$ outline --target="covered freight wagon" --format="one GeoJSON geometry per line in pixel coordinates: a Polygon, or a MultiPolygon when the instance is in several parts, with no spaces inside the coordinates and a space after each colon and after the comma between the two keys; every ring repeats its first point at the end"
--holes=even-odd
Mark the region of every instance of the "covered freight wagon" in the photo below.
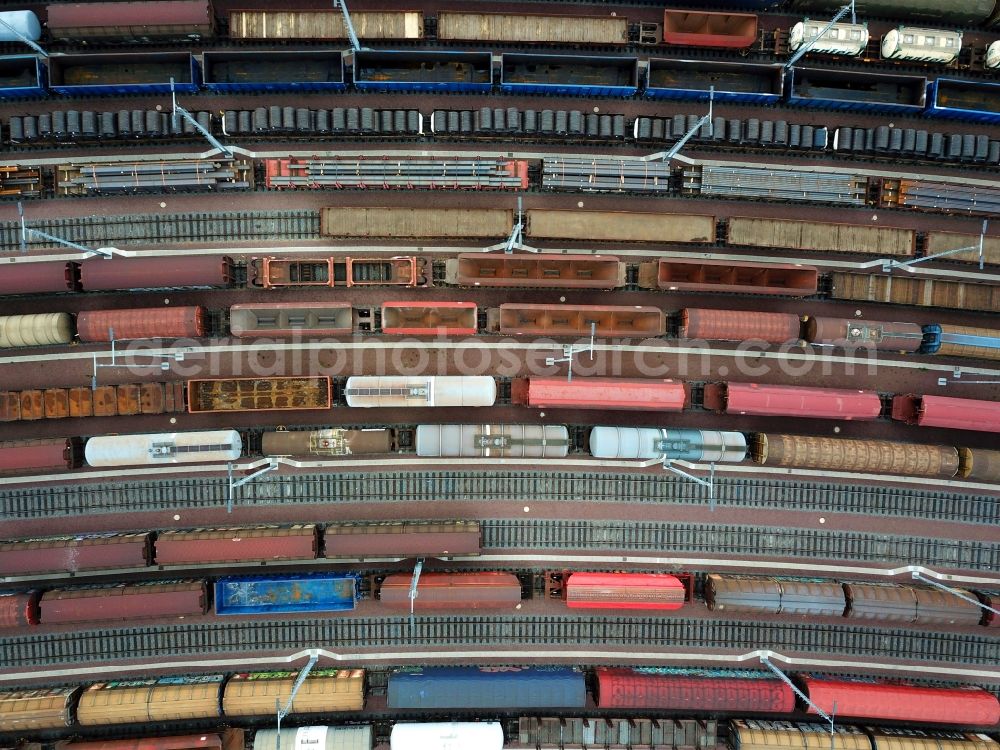
{"type": "Polygon", "coordinates": [[[80,287],[79,278],[79,264],[70,262],[15,262],[6,264],[0,276],[0,295],[27,294],[38,294],[73,291],[78,291],[80,287]]]}
{"type": "Polygon", "coordinates": [[[936,354],[944,356],[965,357],[988,359],[1000,359],[1000,330],[981,328],[934,324],[923,327],[925,340],[920,353],[936,354]]]}
{"type": "Polygon", "coordinates": [[[208,593],[205,581],[189,581],[141,582],[110,586],[100,585],[49,590],[42,595],[40,606],[41,619],[46,625],[72,623],[129,621],[145,619],[176,618],[204,615],[208,608],[208,593]]]}
{"type": "Polygon", "coordinates": [[[751,450],[754,462],[763,465],[801,469],[811,469],[857,473],[895,474],[907,476],[926,476],[948,478],[955,476],[960,467],[959,450],[951,446],[926,445],[877,440],[861,440],[767,433],[754,435],[751,450]]]}
{"type": "Polygon", "coordinates": [[[141,257],[105,259],[92,259],[83,262],[80,267],[80,277],[83,288],[88,291],[186,287],[201,288],[228,287],[234,283],[233,260],[227,256],[210,256],[175,254],[168,257],[141,257]]]}
{"type": "Polygon", "coordinates": [[[796,580],[767,577],[737,576],[710,574],[705,581],[705,600],[711,610],[731,613],[760,613],[794,615],[816,617],[839,617],[844,615],[847,605],[844,591],[840,583],[829,581],[796,580]]]}
{"type": "Polygon", "coordinates": [[[388,688],[388,707],[392,709],[489,709],[584,708],[586,704],[585,674],[574,669],[559,667],[424,667],[401,670],[390,674],[388,688]]]}
{"type": "MultiPolygon", "coordinates": [[[[295,696],[294,709],[296,713],[325,713],[333,711],[359,711],[364,707],[365,684],[365,671],[361,669],[315,669],[310,672],[295,696]]],[[[229,679],[224,690],[222,704],[224,713],[227,717],[250,716],[269,716],[275,713],[276,699],[282,707],[290,700],[293,686],[299,673],[293,672],[265,672],[236,674],[229,679]]]]}
{"type": "Polygon", "coordinates": [[[199,306],[80,311],[77,316],[77,330],[81,342],[106,342],[114,340],[129,340],[153,338],[198,338],[206,334],[205,309],[199,306]]]}
{"type": "Polygon", "coordinates": [[[731,341],[760,341],[776,344],[784,344],[800,340],[800,323],[798,315],[787,313],[774,313],[738,310],[724,310],[693,308],[685,308],[681,313],[679,338],[686,339],[720,340],[731,341]]]}
{"type": "Polygon", "coordinates": [[[823,418],[862,421],[870,421],[878,418],[883,407],[879,393],[859,390],[817,388],[800,386],[778,386],[753,383],[723,383],[707,383],[704,388],[704,408],[731,415],[777,416],[808,418],[823,418]]]}
{"type": "Polygon", "coordinates": [[[788,686],[768,674],[744,672],[719,672],[695,670],[596,668],[597,681],[596,702],[601,709],[649,709],[703,711],[734,711],[760,713],[791,713],[794,708],[795,696],[788,686]]]}
{"type": "Polygon", "coordinates": [[[1000,402],[925,395],[906,394],[893,396],[891,418],[912,425],[989,432],[1000,432],[1000,402]]]}
{"type": "Polygon", "coordinates": [[[46,729],[62,729],[73,725],[73,705],[79,687],[61,687],[21,690],[0,691],[0,731],[20,733],[46,729]]]}
{"type": "Polygon", "coordinates": [[[30,471],[61,471],[74,468],[78,464],[79,444],[75,439],[59,438],[55,439],[21,440],[17,441],[0,441],[0,474],[13,473],[22,473],[30,471]]]}
{"type": "Polygon", "coordinates": [[[478,521],[398,521],[394,522],[348,522],[327,524],[325,534],[325,558],[367,558],[446,557],[478,555],[480,551],[480,527],[478,521]]]}
{"type": "Polygon", "coordinates": [[[882,275],[833,272],[829,275],[832,282],[831,298],[934,307],[951,308],[982,312],[1000,312],[1000,286],[973,282],[963,282],[882,275]]]}
{"type": "Polygon", "coordinates": [[[666,574],[626,573],[574,572],[569,575],[563,586],[563,598],[569,608],[628,610],[674,610],[682,608],[688,595],[685,585],[675,576],[666,574]]]}
{"type": "Polygon", "coordinates": [[[682,412],[688,401],[688,387],[681,381],[652,379],[578,378],[568,382],[565,378],[530,377],[516,380],[512,383],[511,396],[513,403],[537,408],[592,409],[637,410],[650,411],[682,412]]]}
{"type": "Polygon", "coordinates": [[[203,733],[192,735],[184,735],[162,736],[116,740],[74,741],[59,743],[61,750],[244,750],[245,746],[244,729],[227,728],[218,733],[203,733]]]}
{"type": "Polygon", "coordinates": [[[848,601],[848,609],[845,615],[851,619],[909,623],[924,626],[952,625],[975,626],[983,619],[984,611],[972,600],[976,596],[967,590],[955,589],[955,593],[925,586],[906,586],[877,583],[845,582],[843,586],[848,601]]]}
{"type": "Polygon", "coordinates": [[[4,541],[0,541],[0,575],[10,576],[29,575],[57,572],[62,573],[91,570],[145,567],[153,559],[149,533],[116,533],[112,534],[88,534],[4,541]]]}
{"type": "Polygon", "coordinates": [[[802,749],[817,747],[828,747],[832,750],[872,750],[872,743],[868,736],[857,727],[836,725],[832,728],[815,723],[807,724],[796,724],[782,721],[748,720],[739,719],[732,722],[732,744],[741,750],[771,750],[778,747],[802,749]]]}
{"type": "Polygon", "coordinates": [[[266,615],[274,613],[301,612],[328,612],[354,610],[357,600],[358,575],[352,574],[325,573],[309,575],[301,574],[289,575],[225,577],[218,579],[214,585],[215,614],[224,615],[266,615]]]}
{"type": "Polygon", "coordinates": [[[105,726],[109,725],[205,719],[218,719],[222,715],[220,709],[220,691],[224,679],[223,675],[203,675],[190,677],[165,677],[157,679],[116,681],[92,684],[82,691],[77,707],[77,723],[82,726],[105,726]]]}
{"type": "Polygon", "coordinates": [[[318,536],[316,526],[311,523],[286,527],[260,525],[249,527],[204,529],[159,532],[156,543],[156,564],[163,565],[262,562],[304,560],[315,559],[318,551],[318,536]]]}
{"type": "MultiPolygon", "coordinates": [[[[857,15],[863,17],[922,19],[943,24],[953,24],[962,26],[981,24],[989,18],[995,6],[995,0],[856,0],[855,7],[857,15]]],[[[791,4],[792,8],[800,11],[819,12],[832,14],[837,12],[844,4],[839,0],[793,0],[791,4]]]]}
{"type": "MultiPolygon", "coordinates": [[[[489,571],[473,573],[424,573],[419,577],[416,598],[412,600],[413,610],[470,609],[516,609],[520,607],[523,587],[515,574],[489,571]]],[[[410,591],[413,575],[407,573],[389,575],[383,581],[379,589],[379,598],[383,605],[398,608],[407,608],[411,607],[410,591]]]]}
{"type": "Polygon", "coordinates": [[[215,17],[209,0],[153,0],[144,2],[50,3],[47,8],[47,28],[52,39],[75,44],[88,41],[117,42],[133,44],[154,41],[171,41],[186,42],[214,36],[215,17]]]}

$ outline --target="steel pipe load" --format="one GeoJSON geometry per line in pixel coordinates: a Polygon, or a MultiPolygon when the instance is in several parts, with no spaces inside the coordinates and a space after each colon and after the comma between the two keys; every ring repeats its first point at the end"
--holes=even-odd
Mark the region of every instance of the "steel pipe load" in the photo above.
{"type": "Polygon", "coordinates": [[[958,449],[948,446],[921,445],[874,440],[860,440],[776,434],[756,434],[751,442],[751,452],[754,462],[762,465],[850,472],[866,472],[915,476],[954,477],[960,468],[958,449]]]}

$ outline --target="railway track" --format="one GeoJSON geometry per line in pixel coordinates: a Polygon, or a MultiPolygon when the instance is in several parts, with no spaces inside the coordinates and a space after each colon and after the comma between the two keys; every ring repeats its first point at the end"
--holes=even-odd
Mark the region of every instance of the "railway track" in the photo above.
{"type": "MultiPolygon", "coordinates": [[[[239,490],[236,503],[241,506],[308,505],[323,497],[325,502],[356,503],[418,502],[503,502],[522,499],[537,502],[615,502],[702,505],[709,503],[706,490],[678,477],[643,474],[554,471],[550,472],[501,470],[485,472],[448,472],[432,471],[304,474],[264,478],[239,490]]],[[[853,485],[817,482],[718,477],[715,481],[715,503],[722,508],[764,508],[901,517],[1000,526],[1000,506],[993,497],[891,486],[853,485]]],[[[10,519],[39,519],[88,514],[176,510],[220,508],[226,497],[226,480],[221,477],[192,478],[5,488],[0,491],[0,517],[10,519]]]]}
{"type": "MultiPolygon", "coordinates": [[[[314,240],[320,238],[320,213],[313,210],[285,211],[189,213],[160,216],[153,215],[63,218],[38,222],[32,221],[32,227],[74,242],[99,246],[119,244],[153,244],[165,242],[197,242],[201,243],[230,242],[234,240],[314,240]]],[[[17,252],[20,246],[20,225],[16,222],[1,222],[0,227],[0,252],[17,252]]],[[[45,247],[56,248],[56,244],[33,240],[30,246],[34,249],[45,247]]]]}
{"type": "Polygon", "coordinates": [[[994,638],[952,633],[920,633],[899,629],[827,625],[646,617],[492,616],[417,616],[411,629],[407,617],[314,618],[266,622],[241,621],[117,628],[11,637],[0,640],[0,662],[10,669],[179,656],[286,651],[320,644],[331,650],[368,651],[407,648],[517,647],[630,648],[675,650],[679,648],[703,649],[708,645],[725,644],[727,652],[768,648],[788,653],[815,653],[896,659],[902,655],[926,661],[962,664],[985,664],[1000,661],[1000,641],[994,638]]]}

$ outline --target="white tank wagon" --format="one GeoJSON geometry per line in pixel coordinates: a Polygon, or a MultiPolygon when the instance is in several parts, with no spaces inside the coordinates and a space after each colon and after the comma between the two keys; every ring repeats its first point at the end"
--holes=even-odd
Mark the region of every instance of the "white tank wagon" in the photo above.
{"type": "Polygon", "coordinates": [[[863,24],[837,23],[819,37],[827,22],[805,19],[793,26],[789,33],[789,46],[792,51],[796,51],[803,45],[818,37],[817,41],[809,48],[809,52],[855,56],[860,54],[865,50],[870,38],[867,26],[863,24]]]}
{"type": "Polygon", "coordinates": [[[984,64],[986,68],[992,69],[996,69],[1000,68],[1000,39],[991,43],[987,46],[984,64]]]}
{"type": "Polygon", "coordinates": [[[348,378],[345,391],[347,404],[351,407],[452,407],[463,406],[470,407],[493,406],[496,400],[497,392],[495,379],[488,376],[356,376],[348,378]]]}
{"type": "Polygon", "coordinates": [[[17,42],[22,41],[9,27],[31,41],[38,41],[41,36],[41,25],[35,13],[28,10],[21,11],[10,11],[0,13],[0,21],[4,22],[0,26],[0,42],[17,42]]]}
{"type": "Polygon", "coordinates": [[[570,441],[568,428],[560,425],[418,425],[416,432],[416,451],[418,456],[427,457],[520,457],[559,458],[568,455],[570,441]]]}
{"type": "Polygon", "coordinates": [[[953,62],[958,56],[962,47],[962,32],[905,26],[901,26],[886,33],[881,42],[881,51],[883,59],[894,59],[931,62],[946,64],[953,62]]]}
{"type": "Polygon", "coordinates": [[[144,465],[151,466],[186,463],[220,462],[224,463],[238,460],[242,451],[242,438],[236,430],[216,430],[210,431],[105,436],[90,438],[85,445],[85,457],[88,465],[95,467],[134,466],[144,465]]]}
{"type": "Polygon", "coordinates": [[[395,723],[391,731],[390,740],[391,750],[502,750],[504,741],[502,726],[497,722],[441,722],[439,723],[395,723]]]}
{"type": "Polygon", "coordinates": [[[43,313],[0,317],[0,348],[68,344],[73,340],[73,320],[69,313],[43,313]]]}
{"type": "MultiPolygon", "coordinates": [[[[285,750],[369,750],[373,745],[372,727],[368,725],[353,726],[308,726],[280,730],[280,749],[285,750]]],[[[253,750],[279,750],[278,738],[279,731],[275,729],[258,729],[254,736],[253,750]]]]}
{"type": "Polygon", "coordinates": [[[591,430],[589,442],[591,454],[596,458],[613,459],[651,459],[662,458],[703,463],[736,463],[745,460],[747,451],[747,441],[744,433],[707,430],[596,426],[591,430]]]}

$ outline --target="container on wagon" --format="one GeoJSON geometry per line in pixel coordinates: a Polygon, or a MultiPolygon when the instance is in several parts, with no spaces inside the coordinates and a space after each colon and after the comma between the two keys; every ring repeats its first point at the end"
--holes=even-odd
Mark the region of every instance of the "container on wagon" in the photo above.
{"type": "Polygon", "coordinates": [[[329,573],[309,575],[243,576],[219,578],[214,585],[215,612],[220,615],[263,615],[275,613],[302,612],[330,612],[354,610],[357,600],[358,575],[329,573]]]}
{"type": "Polygon", "coordinates": [[[586,704],[585,674],[575,669],[560,667],[424,667],[401,670],[390,674],[388,689],[388,707],[392,709],[471,709],[526,708],[584,708],[586,704]]]}

